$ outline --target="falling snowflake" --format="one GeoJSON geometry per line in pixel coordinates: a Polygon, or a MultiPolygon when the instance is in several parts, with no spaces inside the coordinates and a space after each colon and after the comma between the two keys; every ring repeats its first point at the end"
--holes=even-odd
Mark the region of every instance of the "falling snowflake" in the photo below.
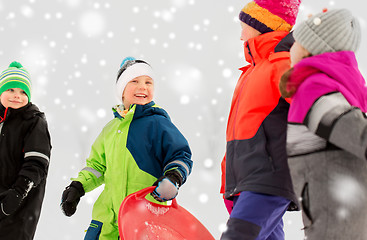
{"type": "Polygon", "coordinates": [[[105,21],[105,17],[98,12],[93,11],[89,11],[81,15],[79,20],[79,24],[82,32],[87,36],[90,37],[94,37],[100,35],[105,29],[105,25],[106,25],[105,21]]]}
{"type": "Polygon", "coordinates": [[[330,191],[334,199],[341,204],[342,207],[345,208],[357,207],[364,203],[366,198],[366,193],[361,183],[351,176],[345,175],[334,175],[330,184],[330,191]]]}

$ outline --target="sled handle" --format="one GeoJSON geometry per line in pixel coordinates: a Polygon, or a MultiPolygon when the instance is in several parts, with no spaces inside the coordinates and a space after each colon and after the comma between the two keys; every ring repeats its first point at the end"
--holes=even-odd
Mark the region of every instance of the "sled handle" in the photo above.
{"type": "MultiPolygon", "coordinates": [[[[134,193],[136,199],[145,199],[145,196],[153,192],[156,187],[157,186],[152,186],[145,188],[138,191],[134,193]]],[[[172,201],[172,202],[170,206],[168,205],[162,205],[165,206],[177,208],[178,206],[176,199],[175,197],[172,201]]]]}

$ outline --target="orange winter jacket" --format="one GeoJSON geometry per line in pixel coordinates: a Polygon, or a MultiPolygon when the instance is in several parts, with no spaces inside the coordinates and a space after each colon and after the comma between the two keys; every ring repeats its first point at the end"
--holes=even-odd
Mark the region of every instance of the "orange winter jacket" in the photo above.
{"type": "Polygon", "coordinates": [[[290,178],[285,147],[286,120],[289,106],[288,102],[281,98],[278,85],[282,74],[290,68],[289,49],[293,42],[293,37],[286,32],[275,31],[250,39],[244,45],[246,61],[250,64],[240,69],[242,73],[235,88],[228,120],[226,135],[227,145],[226,154],[222,162],[222,180],[221,193],[224,193],[227,199],[243,191],[251,191],[274,195],[279,195],[291,200],[295,199],[290,178]]]}

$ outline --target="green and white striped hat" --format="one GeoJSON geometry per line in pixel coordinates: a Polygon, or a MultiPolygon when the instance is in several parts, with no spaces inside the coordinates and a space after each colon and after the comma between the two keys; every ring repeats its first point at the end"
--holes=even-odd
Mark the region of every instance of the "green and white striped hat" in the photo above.
{"type": "Polygon", "coordinates": [[[23,90],[27,94],[29,103],[31,100],[31,87],[30,76],[27,70],[23,68],[23,66],[18,62],[15,61],[10,64],[8,68],[1,73],[0,78],[0,95],[5,91],[11,88],[19,88],[23,90]]]}

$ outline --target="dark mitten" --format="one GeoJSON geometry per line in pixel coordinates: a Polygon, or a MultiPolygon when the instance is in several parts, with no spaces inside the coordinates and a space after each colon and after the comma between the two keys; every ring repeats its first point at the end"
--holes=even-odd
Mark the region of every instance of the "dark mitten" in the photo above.
{"type": "Polygon", "coordinates": [[[16,181],[12,188],[0,194],[0,219],[2,219],[12,214],[18,209],[22,202],[27,196],[29,191],[30,191],[33,186],[33,182],[29,179],[28,178],[23,176],[19,176],[16,181]]]}
{"type": "Polygon", "coordinates": [[[76,211],[77,206],[80,200],[80,199],[85,193],[83,186],[80,182],[76,181],[73,181],[70,185],[66,187],[62,195],[61,207],[63,212],[66,216],[72,216],[76,211]]]}
{"type": "Polygon", "coordinates": [[[161,177],[152,185],[156,187],[152,193],[152,196],[158,201],[163,202],[174,199],[177,196],[179,188],[182,184],[182,177],[180,173],[176,170],[171,170],[166,172],[164,176],[161,177]]]}

